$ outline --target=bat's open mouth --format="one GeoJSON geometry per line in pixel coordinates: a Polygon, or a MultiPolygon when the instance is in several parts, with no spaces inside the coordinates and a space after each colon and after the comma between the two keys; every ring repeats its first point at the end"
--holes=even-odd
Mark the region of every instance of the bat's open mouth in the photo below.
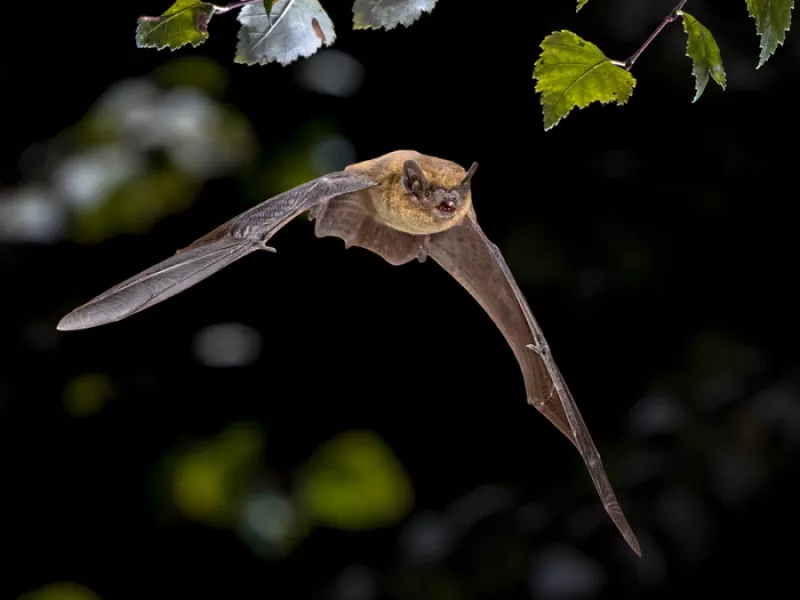
{"type": "Polygon", "coordinates": [[[442,212],[451,213],[455,211],[456,207],[455,202],[451,201],[441,202],[438,206],[437,204],[437,209],[442,212]]]}

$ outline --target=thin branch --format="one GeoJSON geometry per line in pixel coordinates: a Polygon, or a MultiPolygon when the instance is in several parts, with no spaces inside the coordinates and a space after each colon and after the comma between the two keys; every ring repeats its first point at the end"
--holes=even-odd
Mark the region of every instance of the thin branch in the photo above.
{"type": "Polygon", "coordinates": [[[235,9],[257,2],[263,2],[263,0],[244,0],[246,1],[235,2],[224,6],[214,5],[214,11],[218,14],[222,14],[235,9]]]}
{"type": "MultiPolygon", "coordinates": [[[[241,7],[258,2],[262,2],[265,0],[247,0],[233,3],[224,6],[211,4],[215,14],[222,14],[241,7]]],[[[156,22],[163,20],[165,17],[161,15],[159,16],[143,16],[139,17],[139,21],[156,22]]]]}
{"type": "Polygon", "coordinates": [[[679,14],[682,9],[688,0],[681,0],[671,12],[667,16],[634,54],[626,60],[624,61],[623,65],[626,70],[630,71],[634,64],[640,56],[667,25],[673,22],[679,18],[679,14]]]}

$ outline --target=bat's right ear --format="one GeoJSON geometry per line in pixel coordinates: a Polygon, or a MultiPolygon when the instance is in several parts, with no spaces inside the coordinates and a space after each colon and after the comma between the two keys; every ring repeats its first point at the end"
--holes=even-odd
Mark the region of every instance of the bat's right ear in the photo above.
{"type": "Polygon", "coordinates": [[[406,191],[410,193],[416,193],[428,187],[428,181],[418,163],[413,160],[405,160],[403,167],[403,173],[402,182],[406,191]]]}

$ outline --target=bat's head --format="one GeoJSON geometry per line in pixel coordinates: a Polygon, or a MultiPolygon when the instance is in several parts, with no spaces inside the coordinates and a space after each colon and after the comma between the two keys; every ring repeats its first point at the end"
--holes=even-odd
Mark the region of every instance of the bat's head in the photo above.
{"type": "Polygon", "coordinates": [[[454,186],[445,185],[435,179],[428,179],[417,162],[413,160],[408,160],[404,162],[402,182],[405,190],[410,195],[418,205],[438,219],[449,219],[459,214],[470,197],[470,182],[478,166],[475,161],[461,180],[454,186]]]}

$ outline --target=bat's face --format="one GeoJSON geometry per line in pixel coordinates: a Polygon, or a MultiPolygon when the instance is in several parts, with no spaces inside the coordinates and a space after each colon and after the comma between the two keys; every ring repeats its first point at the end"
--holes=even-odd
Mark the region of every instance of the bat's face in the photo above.
{"type": "Polygon", "coordinates": [[[417,162],[413,160],[407,160],[404,164],[402,182],[405,190],[410,196],[413,202],[426,212],[438,220],[447,220],[461,214],[470,197],[470,181],[477,167],[475,162],[460,183],[449,189],[438,185],[427,178],[417,162]]]}

